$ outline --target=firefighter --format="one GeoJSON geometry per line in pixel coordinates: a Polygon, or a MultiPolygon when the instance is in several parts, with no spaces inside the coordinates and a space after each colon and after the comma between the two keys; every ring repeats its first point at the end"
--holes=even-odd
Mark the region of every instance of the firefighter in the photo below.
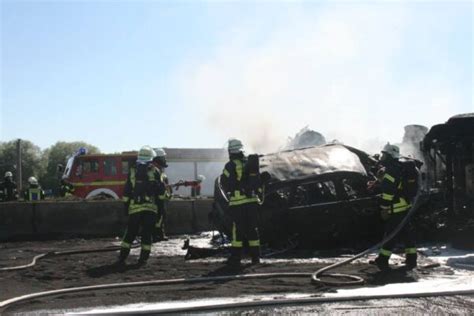
{"type": "MultiPolygon", "coordinates": [[[[383,149],[380,161],[384,168],[383,177],[380,182],[381,197],[380,204],[381,217],[384,222],[385,237],[391,233],[400,223],[403,220],[411,206],[410,200],[403,192],[403,166],[399,160],[400,156],[400,152],[399,147],[388,143],[383,149]]],[[[393,248],[397,241],[402,241],[405,247],[406,261],[406,269],[410,270],[416,267],[417,263],[417,250],[415,246],[415,235],[413,225],[409,220],[398,234],[391,240],[383,244],[376,259],[370,263],[376,263],[380,270],[385,270],[389,269],[389,260],[393,248]]]]}
{"type": "Polygon", "coordinates": [[[25,190],[24,195],[24,200],[27,201],[33,201],[44,200],[45,194],[44,196],[44,192],[39,184],[37,179],[36,178],[32,176],[33,177],[29,177],[28,181],[29,185],[28,189],[25,190]]]}
{"type": "MultiPolygon", "coordinates": [[[[248,191],[247,187],[247,183],[245,175],[245,169],[247,161],[244,155],[242,142],[237,139],[229,139],[228,144],[229,162],[227,162],[220,177],[222,187],[229,198],[229,211],[232,221],[231,254],[227,262],[230,265],[240,265],[242,249],[244,245],[244,240],[248,242],[252,263],[255,264],[260,262],[260,240],[257,225],[259,200],[253,189],[248,191]]],[[[253,188],[259,191],[260,188],[253,188]]]]}
{"type": "Polygon", "coordinates": [[[5,201],[13,201],[18,199],[17,188],[16,184],[13,180],[13,176],[12,172],[8,171],[7,170],[4,177],[4,181],[1,183],[0,190],[2,194],[2,200],[5,201]]]}
{"type": "Polygon", "coordinates": [[[157,203],[160,193],[160,178],[158,173],[152,162],[156,154],[152,148],[148,146],[143,146],[138,153],[137,162],[135,166],[130,168],[124,191],[124,198],[129,216],[127,228],[121,244],[121,249],[118,262],[120,264],[124,263],[130,252],[131,245],[135,238],[141,227],[141,251],[138,264],[146,264],[151,252],[152,238],[153,228],[156,222],[157,213],[158,207],[157,203]]]}
{"type": "Polygon", "coordinates": [[[74,186],[70,183],[65,180],[66,179],[61,179],[60,188],[60,195],[61,197],[65,197],[72,196],[75,190],[74,186]]]}
{"type": "Polygon", "coordinates": [[[157,219],[154,230],[154,241],[167,241],[168,239],[165,233],[165,226],[167,207],[168,201],[171,199],[172,191],[168,178],[164,171],[168,167],[166,159],[166,153],[164,149],[158,148],[156,151],[156,156],[153,160],[153,163],[157,170],[159,174],[161,190],[162,191],[158,199],[158,208],[157,219]]]}

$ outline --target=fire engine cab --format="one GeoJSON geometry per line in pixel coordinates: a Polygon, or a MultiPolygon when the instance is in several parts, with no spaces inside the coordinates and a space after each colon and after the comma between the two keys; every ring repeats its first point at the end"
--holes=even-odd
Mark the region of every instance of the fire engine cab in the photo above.
{"type": "Polygon", "coordinates": [[[123,195],[124,187],[129,171],[129,167],[135,163],[137,152],[126,152],[119,154],[88,154],[84,148],[80,148],[73,156],[68,159],[62,178],[65,181],[73,185],[75,196],[88,199],[100,196],[117,199],[121,199],[123,195]]]}

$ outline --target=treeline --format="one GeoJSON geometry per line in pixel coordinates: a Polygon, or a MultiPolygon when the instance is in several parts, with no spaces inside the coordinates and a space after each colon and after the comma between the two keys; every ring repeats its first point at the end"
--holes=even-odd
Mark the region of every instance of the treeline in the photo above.
{"type": "MultiPolygon", "coordinates": [[[[48,148],[44,150],[30,141],[26,140],[21,140],[20,144],[21,152],[22,176],[22,181],[23,187],[27,187],[27,181],[29,177],[34,176],[38,179],[41,185],[45,189],[57,189],[58,183],[57,164],[65,165],[67,161],[67,157],[71,155],[81,147],[86,147],[89,153],[101,153],[97,147],[81,141],[75,142],[64,142],[60,141],[48,148]]],[[[6,142],[0,142],[0,172],[1,182],[6,171],[13,172],[15,182],[17,175],[17,140],[13,140],[6,142]]]]}

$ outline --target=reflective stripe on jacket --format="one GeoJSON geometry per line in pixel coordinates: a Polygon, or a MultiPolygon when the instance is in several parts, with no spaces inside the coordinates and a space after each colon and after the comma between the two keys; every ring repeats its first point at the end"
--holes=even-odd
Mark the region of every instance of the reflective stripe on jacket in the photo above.
{"type": "Polygon", "coordinates": [[[403,212],[409,209],[412,205],[402,195],[402,175],[401,166],[397,162],[393,162],[386,165],[385,173],[382,180],[381,187],[382,191],[381,202],[381,207],[389,211],[389,213],[396,213],[403,212]]]}
{"type": "MultiPolygon", "coordinates": [[[[140,201],[138,204],[133,198],[133,190],[135,189],[137,181],[136,178],[136,168],[130,168],[129,176],[126,185],[124,200],[125,202],[129,203],[128,210],[129,215],[144,211],[150,211],[157,212],[157,205],[154,197],[148,195],[144,197],[144,201],[140,201]]],[[[154,169],[147,171],[148,177],[148,181],[154,181],[156,180],[153,174],[154,169]]]]}
{"type": "Polygon", "coordinates": [[[41,188],[28,188],[27,193],[27,200],[31,201],[35,201],[40,200],[44,198],[44,194],[41,188]]]}
{"type": "Polygon", "coordinates": [[[258,197],[250,197],[246,196],[242,190],[242,181],[241,183],[244,167],[244,162],[240,159],[233,159],[226,164],[224,169],[222,175],[225,181],[223,181],[226,185],[225,190],[230,193],[229,202],[229,206],[235,206],[244,204],[249,203],[258,203],[259,201],[258,197]]]}

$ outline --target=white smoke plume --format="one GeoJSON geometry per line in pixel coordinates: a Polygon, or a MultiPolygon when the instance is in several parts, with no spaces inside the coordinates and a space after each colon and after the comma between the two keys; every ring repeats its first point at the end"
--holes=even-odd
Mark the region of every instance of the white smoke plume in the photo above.
{"type": "MultiPolygon", "coordinates": [[[[453,86],[447,78],[432,72],[422,73],[410,78],[397,78],[397,56],[408,48],[406,40],[419,18],[405,5],[369,4],[326,6],[318,11],[291,10],[286,16],[275,21],[271,32],[257,42],[254,37],[255,29],[244,25],[255,25],[248,21],[225,35],[212,57],[185,65],[181,74],[181,90],[186,104],[192,105],[197,118],[222,136],[222,144],[229,136],[243,139],[248,150],[263,153],[277,150],[283,146],[288,136],[293,135],[304,125],[326,136],[327,141],[334,140],[375,153],[388,141],[392,143],[401,142],[404,125],[415,123],[427,125],[445,121],[450,116],[458,112],[460,101],[453,86]]],[[[430,24],[440,21],[425,21],[423,35],[429,36],[430,24]]]]}

